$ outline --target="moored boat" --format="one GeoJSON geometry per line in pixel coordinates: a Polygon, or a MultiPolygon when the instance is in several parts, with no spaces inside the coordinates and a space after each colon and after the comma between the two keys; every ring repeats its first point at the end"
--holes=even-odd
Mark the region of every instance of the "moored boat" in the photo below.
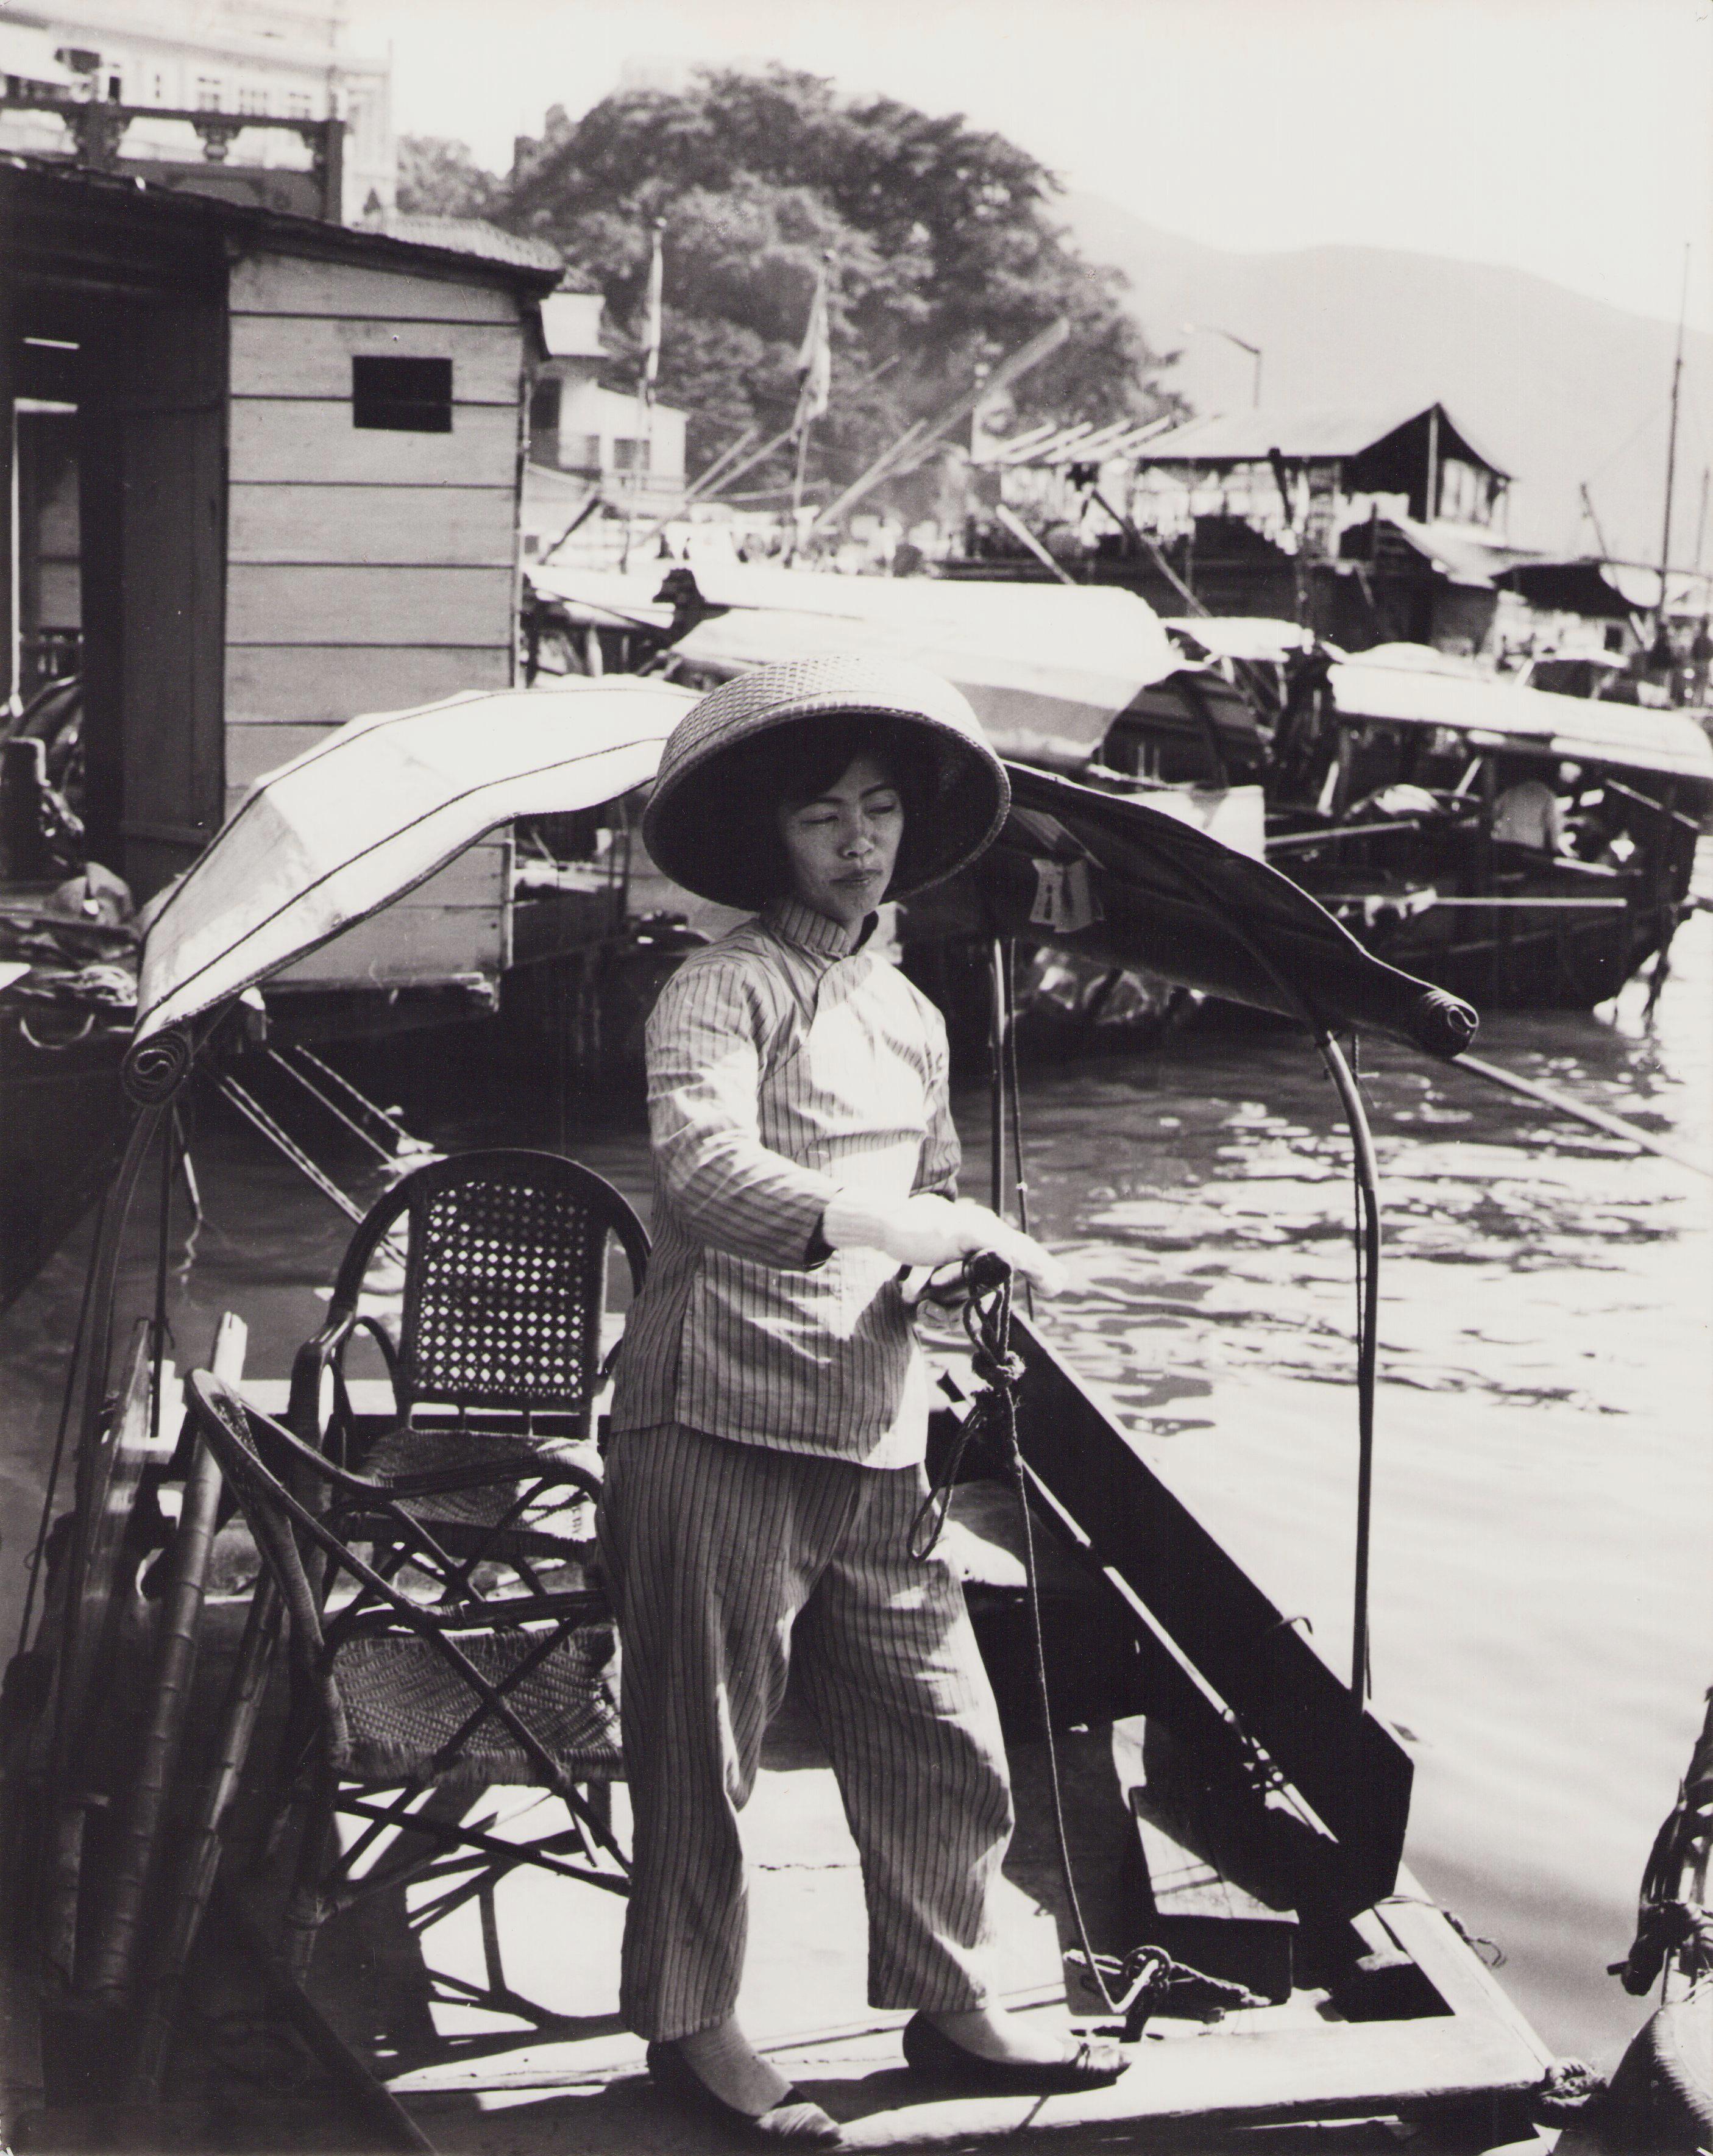
{"type": "Polygon", "coordinates": [[[1487,1005],[1592,1009],[1650,963],[1663,986],[1673,934],[1688,911],[1696,839],[1713,814],[1713,745],[1692,716],[1516,685],[1421,647],[1398,644],[1346,657],[1286,622],[1186,617],[1163,623],[1136,593],[1110,588],[863,578],[746,567],[634,575],[556,570],[536,567],[527,613],[569,663],[645,669],[704,686],[745,665],[852,644],[910,654],[957,679],[1008,757],[1148,800],[1265,858],[1325,903],[1368,948],[1487,1005]]]}
{"type": "MultiPolygon", "coordinates": [[[[1023,2133],[1074,2145],[1139,2146],[1167,2133],[1208,2147],[1259,2125],[1347,2121],[1350,2145],[1388,2145],[1400,2121],[1465,2149],[1525,2144],[1550,2059],[1474,1950],[1401,1867],[1412,1763],[1367,1695],[1362,1517],[1349,1667],[1336,1667],[1133,1445],[1101,1401],[991,1281],[973,1282],[986,1378],[958,1364],[937,1450],[1016,1750],[1025,1814],[1012,1876],[1023,1897],[1018,1989],[1127,2027],[1137,2061],[1111,2090],[1073,2097],[974,2099],[897,2073],[888,2019],[847,2010],[860,1980],[829,1775],[800,1723],[781,1731],[767,1801],[793,1820],[792,1895],[778,1901],[791,1952],[763,1972],[768,2047],[840,2118],[852,2146],[929,2145],[1023,2133]],[[1092,1955],[1052,1856],[1053,1789],[1060,1791],[1092,1955]],[[1047,1679],[1044,1712],[1031,1678],[1032,1609],[1039,1612],[1047,1679]],[[954,1486],[948,1459],[972,1421],[984,1429],[954,1486]],[[1109,1998],[1080,1987],[1092,1966],[1109,1998]]],[[[659,682],[587,683],[574,729],[526,693],[355,723],[261,787],[153,922],[141,958],[140,1020],[126,1067],[136,1114],[96,1261],[79,1370],[76,1498],[49,1543],[44,1620],[13,1673],[8,1819],[24,1829],[13,1901],[28,2020],[45,2017],[44,2087],[18,2138],[39,2148],[129,2133],[139,2145],[263,2134],[265,2102],[300,2136],[331,2132],[287,2100],[281,2061],[244,2097],[190,2016],[162,2026],[179,1974],[142,1959],[136,1912],[155,1907],[183,1936],[185,1831],[213,1776],[264,1808],[279,1754],[216,1706],[216,1758],[190,1744],[186,1650],[198,1636],[215,1692],[249,1653],[255,1714],[270,1636],[259,1594],[211,1603],[204,1563],[220,1496],[203,1419],[179,1443],[160,1336],[143,1332],[116,1411],[109,1403],[115,1227],[187,1071],[237,996],[425,876],[495,821],[585,813],[644,779],[686,693],[659,682]],[[143,1739],[127,1747],[124,1710],[136,1704],[143,1739]]],[[[467,1894],[392,1846],[381,1851],[367,1913],[332,1917],[303,1989],[265,1951],[280,1906],[250,1873],[244,1804],[231,1811],[224,1891],[197,1950],[264,1974],[261,2025],[311,2031],[325,2082],[362,2108],[367,2145],[490,2147],[497,2110],[508,2143],[612,2151],[679,2146],[614,2016],[613,1919],[623,1881],[623,1782],[602,1836],[547,1880],[505,1855],[544,1800],[510,1807],[469,1787],[428,1801],[421,1816],[500,1844],[505,1878],[467,1894]]],[[[1377,1203],[1360,1100],[1331,1029],[1378,1029],[1428,1054],[1455,1055],[1473,1032],[1472,1012],[1373,958],[1290,881],[1177,816],[1019,766],[1011,824],[960,896],[1002,943],[1060,906],[1056,933],[1305,1024],[1346,1100],[1364,1190],[1365,1316],[1356,1379],[1357,1460],[1372,1459],[1377,1203]]],[[[344,1427],[361,1441],[387,1399],[349,1388],[344,1427]]],[[[283,1373],[242,1378],[257,1412],[289,1407],[283,1373]]],[[[319,1434],[320,1388],[298,1399],[298,1439],[319,1434]]],[[[239,1383],[230,1327],[216,1370],[239,1383]]]]}
{"type": "Polygon", "coordinates": [[[1486,1004],[1587,1009],[1608,999],[1651,963],[1662,985],[1673,935],[1688,910],[1697,839],[1713,814],[1713,746],[1690,714],[1563,695],[1490,676],[1416,647],[1396,645],[1345,658],[1322,652],[1288,666],[1269,780],[1268,857],[1318,897],[1378,953],[1486,1004]]]}

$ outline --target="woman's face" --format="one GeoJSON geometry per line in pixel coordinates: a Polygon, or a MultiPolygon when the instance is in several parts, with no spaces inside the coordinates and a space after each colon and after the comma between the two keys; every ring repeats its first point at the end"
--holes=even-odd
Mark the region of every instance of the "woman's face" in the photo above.
{"type": "Polygon", "coordinates": [[[856,757],[839,778],[812,800],[781,805],[777,824],[790,865],[796,896],[823,914],[853,929],[878,905],[890,884],[903,832],[903,805],[900,792],[880,762],[868,755],[856,757]]]}

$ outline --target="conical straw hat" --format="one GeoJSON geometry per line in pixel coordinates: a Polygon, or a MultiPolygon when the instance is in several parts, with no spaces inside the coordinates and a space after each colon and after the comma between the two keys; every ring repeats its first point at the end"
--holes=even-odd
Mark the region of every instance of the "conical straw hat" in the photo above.
{"type": "Polygon", "coordinates": [[[905,835],[888,897],[902,898],[947,877],[979,855],[998,834],[1009,807],[1008,779],[965,696],[946,680],[913,663],[853,654],[795,660],[768,665],[728,681],[704,696],[681,720],[666,743],[643,824],[644,844],[661,870],[688,890],[724,904],[755,909],[778,894],[770,885],[769,848],[756,846],[758,809],[767,813],[764,763],[752,745],[768,732],[839,715],[872,716],[915,732],[932,778],[931,800],[906,813],[905,835]]]}

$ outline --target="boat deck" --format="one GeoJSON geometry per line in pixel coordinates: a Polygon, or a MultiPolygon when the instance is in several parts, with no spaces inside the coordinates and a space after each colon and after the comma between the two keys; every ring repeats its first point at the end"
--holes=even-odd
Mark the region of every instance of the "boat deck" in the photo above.
{"type": "MultiPolygon", "coordinates": [[[[839,2121],[853,2148],[970,2148],[997,2140],[1074,2151],[1147,2146],[1247,2147],[1263,2125],[1266,2146],[1390,2148],[1414,2125],[1419,2147],[1547,2148],[1491,2091],[1536,2083],[1548,2056],[1436,1909],[1402,1901],[1387,1913],[1453,2010],[1406,2022],[1342,2023],[1315,1991],[1212,2023],[1163,2016],[1150,2021],[1128,2073],[1111,2088],[1078,2097],[976,2098],[905,2070],[897,2040],[905,2015],[867,2007],[862,1880],[834,1784],[808,1717],[791,1701],[773,1729],[744,1830],[753,1857],[751,1951],[740,2013],[763,2051],[839,2121]]],[[[464,2156],[656,2156],[707,2149],[718,2131],[664,2102],[646,2075],[643,2046],[616,2017],[621,1898],[523,1869],[501,1882],[485,1910],[478,1900],[418,1928],[420,1913],[442,1888],[433,1883],[379,1892],[323,1933],[312,1987],[318,2005],[437,2149],[464,2156]]],[[[1013,1746],[1020,1827],[1006,1869],[1006,1989],[1019,2010],[1102,2026],[1100,2003],[1068,1989],[1063,1949],[1074,1942],[1054,1844],[1043,1743],[1013,1746]]],[[[1060,1741],[1078,1886],[1099,1951],[1136,1943],[1116,1934],[1126,1835],[1109,1730],[1060,1741]]],[[[517,1832],[541,1831],[539,1804],[527,1792],[500,1791],[485,1808],[514,1815],[517,1832]]]]}
{"type": "MultiPolygon", "coordinates": [[[[413,2146],[469,2156],[680,2156],[724,2145],[720,2129],[664,2102],[617,2010],[623,1893],[524,1866],[484,1881],[465,1854],[423,1867],[418,1836],[377,1844],[360,1900],[322,1927],[305,2002],[268,1968],[271,1919],[259,1900],[234,1921],[279,1758],[277,1727],[259,1732],[228,1845],[228,1881],[201,1946],[160,2104],[144,2113],[121,2101],[99,2018],[49,2031],[39,2107],[20,2121],[20,2149],[346,2151],[413,2146]]],[[[987,2097],[905,2070],[897,2040],[905,2015],[867,2005],[865,1917],[859,1860],[812,1717],[790,1695],[770,1734],[743,1830],[751,1863],[751,1938],[740,2014],[759,2046],[841,2123],[849,2148],[1267,2148],[1544,2150],[1552,2143],[1529,2125],[1530,2100],[1551,2057],[1449,1921],[1407,1877],[1362,1921],[1364,1938],[1403,1988],[1339,1992],[1349,2009],[1399,2018],[1346,2019],[1326,1991],[1303,1987],[1316,1953],[1303,1950],[1290,1995],[1213,2020],[1161,2014],[1149,2021],[1119,2082],[1080,2097],[987,2097]]],[[[1009,1743],[1019,1825],[1004,1869],[1003,1984],[1008,2004],[1061,2025],[1113,2026],[1064,1957],[1078,1938],[1060,1875],[1045,1742],[1013,1733],[1009,1743]]],[[[1078,1889],[1095,1949],[1121,1955],[1146,1935],[1137,1889],[1137,1822],[1131,1801],[1145,1751],[1141,1717],[1067,1730],[1058,1740],[1064,1807],[1078,1889]]],[[[1020,1569],[1005,1526],[1010,1502],[997,1485],[961,1485],[948,1535],[962,1570],[990,1598],[1016,1593],[1020,1569]]],[[[255,1555],[242,1537],[212,1568],[191,1723],[208,1727],[243,1620],[255,1555]]],[[[536,1840],[564,1823],[558,1800],[528,1789],[502,1789],[475,1799],[427,1795],[503,1840],[536,1840]]],[[[612,1791],[617,1839],[628,1845],[623,1784],[612,1791]]],[[[1083,1661],[1099,1660],[1095,1630],[1077,1631],[1071,1614],[1083,1661]]],[[[284,1386],[251,1386],[269,1408],[284,1386]]]]}
{"type": "MultiPolygon", "coordinates": [[[[792,1692],[772,1727],[742,1830],[751,1866],[751,1943],[739,2014],[760,2047],[839,2122],[853,2148],[972,2148],[998,2141],[1075,2151],[1167,2145],[1203,2150],[1276,2143],[1392,2149],[1407,2134],[1421,2146],[1469,2151],[1550,2146],[1528,2128],[1526,2101],[1551,2056],[1473,1951],[1407,1875],[1379,1917],[1392,1943],[1427,1975],[1444,2011],[1358,2024],[1341,2018],[1324,1991],[1298,1989],[1285,2000],[1209,2020],[1161,2015],[1150,2020],[1126,2074],[1110,2088],[1078,2097],[991,2098],[945,2087],[904,2068],[898,2037],[906,2015],[867,2005],[865,1916],[859,1859],[813,1719],[792,1692]]],[[[720,2132],[659,2097],[647,2074],[644,2046],[617,2019],[622,1897],[525,1867],[436,1919],[428,1912],[459,1876],[454,1864],[442,1877],[377,1892],[325,1929],[310,1987],[318,2006],[434,2148],[451,2156],[684,2156],[717,2143],[720,2132]]],[[[1063,1883],[1045,1742],[1008,1735],[1018,1823],[1005,1866],[1003,1983],[1010,2005],[1061,2025],[1116,2028],[1064,1956],[1079,1940],[1063,1883]]],[[[1126,1793],[1141,1770],[1141,1717],[1064,1732],[1056,1740],[1066,1826],[1078,1894],[1095,1951],[1120,1954],[1138,1943],[1135,1825],[1126,1793]]],[[[955,1491],[946,1547],[974,1597],[1015,1595],[1024,1577],[1010,1492],[979,1481],[955,1491]]],[[[498,1815],[497,1834],[539,1836],[548,1799],[501,1789],[465,1815],[498,1815]]],[[[1042,1549],[1044,1593],[1086,1598],[1087,1584],[1049,1543],[1042,1549]]],[[[627,1791],[614,1787],[614,1828],[628,1846],[627,1791]]],[[[1018,1720],[1016,1689],[1000,1683],[1003,1714],[1018,1720]]]]}

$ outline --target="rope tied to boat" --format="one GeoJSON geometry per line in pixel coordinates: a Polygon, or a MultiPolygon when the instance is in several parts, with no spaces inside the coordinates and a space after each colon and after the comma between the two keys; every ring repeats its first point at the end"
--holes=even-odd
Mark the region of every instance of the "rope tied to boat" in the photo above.
{"type": "Polygon", "coordinates": [[[1548,2125],[1567,2125],[1587,2115],[1593,2105],[1607,2093],[1608,2079],[1579,2058],[1569,2057],[1549,2064],[1531,2096],[1531,2115],[1535,2123],[1548,2125]]]}
{"type": "Polygon", "coordinates": [[[1100,1992],[1112,2010],[1124,2016],[1121,2041],[1140,2041],[1147,2019],[1170,2002],[1175,2008],[1192,2010],[1198,2018],[1211,2022],[1221,2020],[1229,2010],[1263,2007],[1269,2000],[1238,1982],[1213,1977],[1174,1959],[1163,1948],[1145,1943],[1122,1957],[1088,1954],[1080,1946],[1067,1949],[1065,1961],[1082,1972],[1085,1983],[1100,1992]]]}
{"type": "Polygon", "coordinates": [[[1609,1964],[1608,1973],[1620,1978],[1628,1994],[1645,1996],[1658,1979],[1668,1958],[1675,1957],[1684,1971],[1696,1979],[1713,1975],[1713,1910],[1680,1898],[1652,1901],[1641,1912],[1635,1938],[1625,1959],[1609,1964]]]}

